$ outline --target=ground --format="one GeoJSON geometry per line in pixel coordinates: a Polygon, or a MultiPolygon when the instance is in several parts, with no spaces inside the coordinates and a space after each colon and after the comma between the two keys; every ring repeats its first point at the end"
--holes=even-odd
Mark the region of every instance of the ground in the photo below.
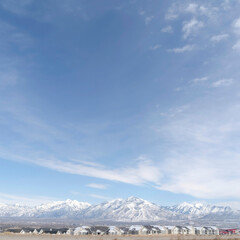
{"type": "Polygon", "coordinates": [[[0,240],[216,240],[220,239],[227,240],[240,240],[240,235],[238,236],[189,236],[191,235],[185,236],[180,235],[182,236],[165,235],[165,236],[161,235],[149,236],[150,235],[144,236],[138,236],[140,235],[132,236],[83,236],[55,235],[31,235],[9,234],[0,234],[0,240]]]}

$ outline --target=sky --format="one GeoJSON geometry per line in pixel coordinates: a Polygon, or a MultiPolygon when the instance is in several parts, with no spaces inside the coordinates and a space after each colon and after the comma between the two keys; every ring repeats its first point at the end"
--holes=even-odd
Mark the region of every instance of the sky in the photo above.
{"type": "Polygon", "coordinates": [[[184,201],[191,202],[226,203],[240,202],[240,174],[240,82],[240,0],[203,0],[199,1],[177,0],[47,0],[43,1],[31,0],[0,0],[0,202],[5,203],[37,204],[50,201],[72,199],[89,202],[95,204],[116,198],[139,197],[161,205],[173,205],[184,201]]]}

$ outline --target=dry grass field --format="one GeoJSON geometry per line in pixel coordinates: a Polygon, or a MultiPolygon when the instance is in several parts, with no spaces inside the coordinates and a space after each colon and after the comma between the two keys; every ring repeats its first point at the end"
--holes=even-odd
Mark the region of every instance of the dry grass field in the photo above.
{"type": "Polygon", "coordinates": [[[157,235],[153,236],[143,236],[138,235],[134,236],[80,236],[58,235],[30,235],[10,234],[0,234],[0,240],[216,240],[220,239],[233,240],[240,240],[240,236],[192,236],[190,235],[186,236],[160,235],[162,236],[157,235]]]}

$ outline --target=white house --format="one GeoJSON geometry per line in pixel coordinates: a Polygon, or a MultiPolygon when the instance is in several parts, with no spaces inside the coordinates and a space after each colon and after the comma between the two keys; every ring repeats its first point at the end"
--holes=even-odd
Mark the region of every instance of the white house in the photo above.
{"type": "Polygon", "coordinates": [[[123,233],[123,231],[117,227],[115,226],[109,226],[108,234],[111,235],[122,235],[123,233]]]}
{"type": "Polygon", "coordinates": [[[196,231],[196,234],[201,235],[208,235],[209,233],[209,231],[207,227],[195,227],[196,231]]]}
{"type": "Polygon", "coordinates": [[[88,226],[80,226],[82,227],[77,227],[74,231],[73,235],[87,235],[91,234],[90,227],[88,226]]]}
{"type": "Polygon", "coordinates": [[[74,235],[74,230],[71,228],[69,228],[66,232],[67,235],[74,235]]]}
{"type": "Polygon", "coordinates": [[[219,228],[215,226],[210,226],[209,228],[208,226],[208,230],[210,227],[211,230],[210,231],[212,235],[219,235],[219,228]]]}
{"type": "Polygon", "coordinates": [[[130,226],[129,230],[129,234],[133,234],[146,235],[148,232],[148,230],[145,226],[141,225],[134,225],[130,226]]]}
{"type": "Polygon", "coordinates": [[[195,227],[191,226],[186,226],[186,227],[188,230],[188,234],[193,235],[197,234],[196,233],[196,231],[195,227]]]}
{"type": "Polygon", "coordinates": [[[26,234],[25,230],[22,229],[20,232],[20,234],[26,234]]]}
{"type": "Polygon", "coordinates": [[[168,234],[181,234],[182,232],[182,228],[179,226],[166,226],[166,227],[168,230],[168,234]]]}
{"type": "Polygon", "coordinates": [[[38,234],[38,230],[36,229],[34,229],[33,234],[38,234]]]}

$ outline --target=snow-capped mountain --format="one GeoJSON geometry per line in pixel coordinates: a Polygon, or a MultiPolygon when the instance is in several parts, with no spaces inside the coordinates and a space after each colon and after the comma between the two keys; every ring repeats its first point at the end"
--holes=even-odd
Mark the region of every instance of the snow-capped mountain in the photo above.
{"type": "Polygon", "coordinates": [[[168,217],[171,217],[172,214],[164,209],[157,205],[142,199],[134,197],[130,197],[125,200],[121,199],[117,199],[97,205],[90,207],[84,216],[91,218],[93,217],[99,219],[111,220],[120,221],[129,221],[133,222],[144,221],[157,221],[165,219],[168,217]]]}
{"type": "Polygon", "coordinates": [[[79,202],[75,200],[67,200],[65,201],[55,201],[37,206],[31,207],[26,206],[22,206],[17,204],[14,205],[0,204],[0,217],[22,217],[43,218],[76,218],[80,216],[83,212],[83,211],[91,206],[91,204],[84,202],[79,202]]]}
{"type": "Polygon", "coordinates": [[[203,216],[210,214],[221,213],[228,213],[232,211],[231,207],[227,206],[219,206],[202,203],[190,203],[184,202],[180,204],[168,207],[165,207],[165,209],[179,214],[188,215],[191,217],[198,216],[198,217],[203,216]]]}
{"type": "Polygon", "coordinates": [[[160,206],[142,199],[134,197],[130,197],[126,199],[116,199],[96,205],[92,205],[85,202],[79,202],[75,200],[57,201],[32,207],[17,205],[19,204],[12,205],[0,204],[0,217],[30,218],[65,219],[73,219],[99,221],[105,221],[138,222],[171,221],[181,221],[190,219],[195,220],[204,220],[231,219],[240,219],[240,210],[234,210],[228,206],[221,206],[199,203],[184,203],[172,206],[160,206]]]}
{"type": "Polygon", "coordinates": [[[34,207],[30,213],[29,211],[29,216],[32,217],[39,217],[50,218],[54,217],[69,218],[76,218],[84,213],[83,212],[83,211],[91,206],[91,204],[84,202],[79,202],[75,200],[71,200],[69,199],[65,201],[56,201],[34,207]]]}

